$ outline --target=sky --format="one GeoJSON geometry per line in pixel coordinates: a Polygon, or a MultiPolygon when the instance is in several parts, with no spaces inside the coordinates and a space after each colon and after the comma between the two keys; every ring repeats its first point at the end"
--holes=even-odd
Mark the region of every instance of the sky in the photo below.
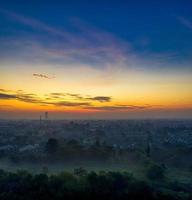
{"type": "Polygon", "coordinates": [[[48,112],[51,119],[103,119],[158,118],[192,118],[192,1],[188,0],[153,0],[139,1],[107,0],[77,1],[73,0],[67,1],[56,0],[52,1],[20,0],[0,0],[0,119],[38,119],[42,113],[48,112]]]}

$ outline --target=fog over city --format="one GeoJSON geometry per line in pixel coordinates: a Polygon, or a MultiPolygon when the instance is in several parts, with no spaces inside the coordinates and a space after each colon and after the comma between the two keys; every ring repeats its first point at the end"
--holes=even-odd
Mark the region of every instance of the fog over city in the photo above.
{"type": "Polygon", "coordinates": [[[192,1],[184,0],[75,0],[0,0],[0,200],[192,200],[192,44],[192,1]]]}

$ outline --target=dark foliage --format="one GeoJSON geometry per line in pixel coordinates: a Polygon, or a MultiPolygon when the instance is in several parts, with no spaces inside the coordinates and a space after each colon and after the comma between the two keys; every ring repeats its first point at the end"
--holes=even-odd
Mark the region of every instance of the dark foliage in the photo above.
{"type": "Polygon", "coordinates": [[[58,200],[66,199],[69,200],[79,199],[88,200],[100,200],[104,199],[111,200],[135,200],[139,199],[146,200],[190,200],[190,190],[183,190],[181,184],[175,183],[172,186],[171,184],[166,188],[162,186],[158,188],[152,184],[147,182],[137,180],[130,174],[126,172],[108,172],[102,171],[98,173],[92,172],[88,172],[81,168],[75,170],[74,173],[63,172],[59,174],[55,175],[37,174],[33,175],[25,171],[19,171],[16,173],[6,172],[2,170],[0,172],[0,199],[3,200],[58,200]]]}
{"type": "Polygon", "coordinates": [[[154,164],[152,165],[151,165],[147,171],[147,174],[146,174],[149,179],[154,180],[161,180],[165,178],[165,167],[162,165],[154,164]]]}
{"type": "Polygon", "coordinates": [[[58,149],[58,143],[57,139],[51,138],[47,141],[46,147],[46,151],[50,154],[56,153],[58,149]]]}

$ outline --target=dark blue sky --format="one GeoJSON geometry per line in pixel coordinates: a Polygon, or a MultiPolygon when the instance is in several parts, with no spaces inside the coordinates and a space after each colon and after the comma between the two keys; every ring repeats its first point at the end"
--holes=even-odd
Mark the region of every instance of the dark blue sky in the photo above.
{"type": "MultiPolygon", "coordinates": [[[[151,52],[159,53],[166,52],[172,52],[179,55],[180,59],[190,59],[192,48],[192,1],[187,0],[163,1],[120,1],[122,0],[114,1],[105,0],[89,1],[19,1],[15,0],[13,1],[1,1],[1,9],[6,10],[37,20],[56,28],[64,29],[78,34],[78,30],[76,26],[74,26],[74,22],[79,21],[97,28],[104,30],[113,34],[117,37],[131,43],[133,49],[140,53],[151,52]]],[[[26,32],[30,34],[40,33],[38,29],[31,28],[9,18],[1,13],[0,18],[1,34],[1,38],[11,35],[16,35],[20,36],[26,32]]]]}

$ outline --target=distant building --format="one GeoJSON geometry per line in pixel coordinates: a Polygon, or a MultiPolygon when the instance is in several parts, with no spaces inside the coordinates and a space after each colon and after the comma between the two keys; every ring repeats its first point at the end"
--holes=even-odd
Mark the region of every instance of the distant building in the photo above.
{"type": "Polygon", "coordinates": [[[45,112],[45,120],[48,120],[48,112],[45,112]]]}

